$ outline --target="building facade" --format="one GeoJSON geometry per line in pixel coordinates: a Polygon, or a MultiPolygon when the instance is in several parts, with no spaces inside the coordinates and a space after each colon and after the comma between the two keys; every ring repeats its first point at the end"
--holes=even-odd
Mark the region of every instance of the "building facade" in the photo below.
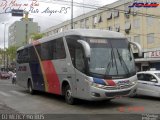
{"type": "MultiPolygon", "coordinates": [[[[132,41],[137,42],[142,46],[144,55],[143,54],[143,58],[138,58],[137,56],[137,52],[136,48],[133,48],[136,63],[139,70],[145,70],[151,68],[155,68],[160,70],[160,7],[137,7],[129,8],[128,6],[132,5],[134,2],[134,0],[120,0],[118,1],[113,3],[99,8],[98,9],[77,17],[73,19],[73,23],[74,29],[82,28],[89,29],[102,29],[115,31],[120,32],[125,34],[129,41],[132,41]]],[[[44,31],[45,35],[48,36],[67,30],[71,28],[71,24],[70,20],[69,20],[55,26],[53,26],[44,31]]],[[[148,1],[146,0],[138,0],[140,3],[140,1],[145,3],[148,1]]],[[[150,0],[151,3],[152,0],[150,0]]]]}
{"type": "Polygon", "coordinates": [[[34,22],[33,21],[32,19],[24,20],[26,19],[21,19],[21,21],[17,21],[12,24],[9,28],[8,46],[8,47],[12,46],[16,46],[19,47],[24,45],[28,43],[29,43],[29,39],[30,37],[33,33],[37,33],[39,32],[39,28],[38,23],[34,22]]]}

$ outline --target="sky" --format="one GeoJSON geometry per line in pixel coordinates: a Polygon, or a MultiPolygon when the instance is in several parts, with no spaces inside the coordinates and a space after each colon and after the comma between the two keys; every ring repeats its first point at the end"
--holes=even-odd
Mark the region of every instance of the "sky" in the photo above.
{"type": "MultiPolygon", "coordinates": [[[[35,22],[38,22],[38,24],[41,28],[41,32],[42,31],[52,26],[62,23],[62,22],[70,19],[71,17],[71,0],[0,0],[0,48],[4,48],[4,28],[6,33],[5,38],[6,36],[5,42],[7,48],[8,44],[8,27],[13,23],[16,21],[18,21],[23,17],[15,17],[11,16],[11,13],[6,13],[4,12],[8,12],[12,9],[21,9],[27,11],[29,11],[29,18],[33,18],[34,23],[35,22]],[[55,11],[59,11],[60,12],[55,12],[55,11]]],[[[73,0],[74,4],[73,11],[73,16],[75,17],[93,10],[93,6],[101,6],[113,3],[114,2],[118,0],[73,0]],[[87,4],[87,6],[90,5],[91,5],[91,8],[81,7],[84,6],[81,4],[87,4]],[[77,3],[82,3],[80,4],[75,4],[77,3]]]]}

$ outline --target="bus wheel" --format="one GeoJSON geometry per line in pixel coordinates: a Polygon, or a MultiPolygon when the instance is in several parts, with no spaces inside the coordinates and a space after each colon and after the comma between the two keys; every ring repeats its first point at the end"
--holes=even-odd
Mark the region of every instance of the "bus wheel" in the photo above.
{"type": "Polygon", "coordinates": [[[28,84],[28,90],[30,94],[34,94],[33,86],[32,85],[31,81],[29,81],[28,84]]]}
{"type": "Polygon", "coordinates": [[[66,103],[71,104],[69,105],[73,105],[75,102],[75,100],[72,96],[71,89],[69,85],[68,84],[65,88],[65,99],[66,103]]]}

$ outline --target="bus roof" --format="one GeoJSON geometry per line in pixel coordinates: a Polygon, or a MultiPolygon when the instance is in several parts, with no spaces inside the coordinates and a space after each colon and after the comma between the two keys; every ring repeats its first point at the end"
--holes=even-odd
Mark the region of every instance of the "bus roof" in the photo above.
{"type": "Polygon", "coordinates": [[[64,32],[64,36],[71,35],[77,35],[89,37],[99,37],[114,38],[121,38],[125,36],[121,33],[107,30],[93,29],[72,29],[64,32]]]}
{"type": "MultiPolygon", "coordinates": [[[[106,38],[125,38],[125,36],[121,33],[107,30],[93,29],[70,29],[72,30],[63,31],[65,32],[58,33],[54,35],[52,35],[48,37],[47,37],[37,40],[38,42],[42,43],[46,41],[48,41],[52,39],[54,39],[65,36],[74,35],[89,37],[93,37],[106,38]]],[[[32,45],[33,44],[28,44],[28,45],[20,47],[19,49],[18,47],[18,50],[25,49],[23,48],[28,47],[32,45]]]]}

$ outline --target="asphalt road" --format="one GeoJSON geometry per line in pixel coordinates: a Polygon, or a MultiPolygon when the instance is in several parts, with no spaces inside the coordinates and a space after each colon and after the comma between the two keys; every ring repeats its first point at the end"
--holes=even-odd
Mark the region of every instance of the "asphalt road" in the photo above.
{"type": "Polygon", "coordinates": [[[101,101],[95,102],[85,101],[81,101],[76,105],[70,105],[66,104],[63,98],[63,97],[45,93],[39,92],[35,95],[31,95],[25,90],[17,85],[13,85],[10,80],[0,80],[0,113],[16,113],[18,112],[24,114],[50,114],[46,117],[53,119],[53,118],[56,119],[60,120],[64,118],[69,119],[81,119],[85,120],[87,117],[87,120],[89,119],[96,120],[100,118],[102,119],[106,119],[106,117],[114,119],[119,119],[119,120],[123,119],[124,120],[124,118],[128,120],[142,119],[142,116],[156,114],[160,114],[160,98],[157,98],[141,96],[134,98],[130,98],[126,97],[113,99],[111,102],[101,101]]]}

